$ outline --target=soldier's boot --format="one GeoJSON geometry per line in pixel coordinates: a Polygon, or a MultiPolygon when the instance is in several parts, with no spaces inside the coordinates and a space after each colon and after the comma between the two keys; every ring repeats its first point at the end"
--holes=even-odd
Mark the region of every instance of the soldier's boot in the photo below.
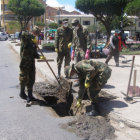
{"type": "Polygon", "coordinates": [[[58,73],[57,78],[60,78],[61,74],[60,70],[61,72],[61,69],[58,69],[58,73]]]}
{"type": "Polygon", "coordinates": [[[25,93],[25,86],[20,86],[20,95],[19,93],[20,98],[27,100],[27,95],[25,93]]]}
{"type": "Polygon", "coordinates": [[[117,67],[119,67],[119,63],[117,61],[116,66],[117,67]]]}
{"type": "Polygon", "coordinates": [[[91,103],[91,111],[86,113],[87,116],[96,116],[100,114],[96,111],[95,104],[96,103],[91,103]]]}
{"type": "Polygon", "coordinates": [[[34,97],[33,96],[32,90],[28,90],[28,93],[27,102],[33,101],[37,101],[38,100],[34,97]]]}

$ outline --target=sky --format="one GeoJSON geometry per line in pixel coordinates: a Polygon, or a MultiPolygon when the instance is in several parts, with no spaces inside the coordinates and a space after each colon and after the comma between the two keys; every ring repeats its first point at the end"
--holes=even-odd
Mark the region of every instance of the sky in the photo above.
{"type": "Polygon", "coordinates": [[[46,2],[49,6],[56,7],[65,7],[65,10],[70,11],[70,12],[74,10],[76,10],[75,7],[75,1],[77,0],[46,0],[46,2]]]}

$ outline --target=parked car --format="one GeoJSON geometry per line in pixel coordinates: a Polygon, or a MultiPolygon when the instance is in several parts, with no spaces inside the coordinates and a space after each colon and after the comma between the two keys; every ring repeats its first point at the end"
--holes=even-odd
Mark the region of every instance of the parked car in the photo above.
{"type": "Polygon", "coordinates": [[[2,32],[0,32],[0,40],[7,40],[8,39],[8,35],[6,33],[2,32]]]}

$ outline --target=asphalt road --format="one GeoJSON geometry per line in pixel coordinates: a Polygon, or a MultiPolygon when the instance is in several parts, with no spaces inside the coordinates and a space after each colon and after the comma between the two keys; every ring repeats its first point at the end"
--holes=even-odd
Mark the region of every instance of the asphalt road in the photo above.
{"type": "Polygon", "coordinates": [[[34,105],[30,107],[25,107],[25,102],[21,99],[19,98],[18,93],[19,95],[19,90],[17,87],[19,83],[18,78],[19,69],[18,65],[19,63],[19,59],[17,55],[11,48],[6,41],[0,41],[0,140],[76,140],[80,139],[73,133],[71,133],[65,130],[60,127],[62,123],[66,123],[70,118],[60,118],[53,116],[50,112],[49,108],[36,105],[34,105]]]}

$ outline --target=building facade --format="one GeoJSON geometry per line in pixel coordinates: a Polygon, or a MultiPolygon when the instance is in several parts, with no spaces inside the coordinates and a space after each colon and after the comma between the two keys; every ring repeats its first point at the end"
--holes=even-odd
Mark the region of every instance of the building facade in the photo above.
{"type": "Polygon", "coordinates": [[[79,12],[75,11],[69,12],[65,10],[64,11],[64,7],[55,7],[47,6],[46,9],[46,17],[49,21],[50,20],[54,21],[56,16],[59,15],[81,15],[79,12]]]}
{"type": "Polygon", "coordinates": [[[96,18],[92,15],[56,15],[55,18],[55,22],[57,23],[61,23],[59,22],[66,18],[70,21],[68,22],[71,23],[71,21],[75,18],[79,20],[80,24],[86,27],[89,27],[87,26],[93,25],[98,26],[98,22],[96,22],[96,18]]]}
{"type": "Polygon", "coordinates": [[[135,24],[133,25],[125,28],[123,29],[130,32],[130,36],[139,36],[140,39],[140,21],[139,17],[135,16],[128,16],[128,18],[135,24]]]}

